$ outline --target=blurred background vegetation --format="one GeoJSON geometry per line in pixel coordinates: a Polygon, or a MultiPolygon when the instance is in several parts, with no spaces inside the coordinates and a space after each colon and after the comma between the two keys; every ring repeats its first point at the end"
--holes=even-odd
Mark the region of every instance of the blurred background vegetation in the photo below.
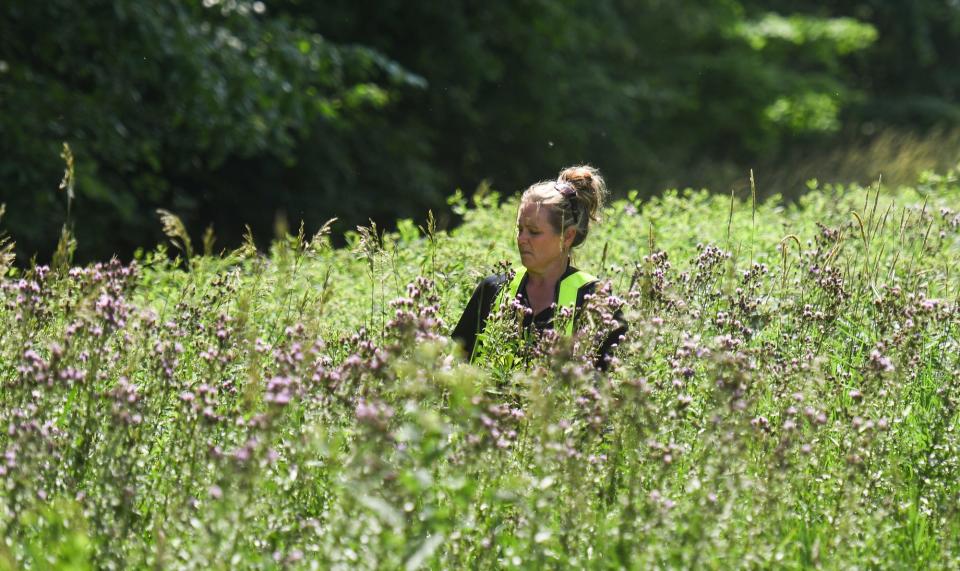
{"type": "Polygon", "coordinates": [[[7,205],[0,227],[16,240],[19,256],[50,257],[68,215],[66,195],[56,189],[64,171],[63,143],[68,142],[76,158],[75,199],[70,207],[80,260],[125,256],[162,238],[156,208],[175,211],[196,238],[212,223],[221,247],[237,244],[248,223],[256,236],[271,236],[277,219],[304,223],[308,234],[336,215],[340,232],[372,218],[382,226],[401,218],[423,219],[430,208],[448,225],[456,222],[446,210],[446,197],[459,187],[467,194],[485,183],[504,193],[512,193],[573,163],[588,162],[603,169],[613,190],[653,195],[670,186],[743,190],[753,167],[761,193],[797,196],[810,178],[850,182],[883,179],[886,185],[913,180],[919,170],[954,166],[960,147],[960,2],[953,0],[508,0],[425,2],[402,0],[180,0],[172,3],[140,0],[5,0],[0,7],[0,202],[7,205]]]}

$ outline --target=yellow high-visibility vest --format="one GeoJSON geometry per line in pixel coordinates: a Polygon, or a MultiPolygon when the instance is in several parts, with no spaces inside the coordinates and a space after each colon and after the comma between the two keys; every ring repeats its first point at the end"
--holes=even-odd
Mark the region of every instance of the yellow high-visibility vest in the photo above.
{"type": "MultiPolygon", "coordinates": [[[[586,272],[579,270],[560,280],[556,311],[554,315],[554,319],[558,318],[559,309],[568,308],[576,312],[576,303],[579,290],[586,285],[595,282],[597,278],[586,272]]],[[[491,314],[507,300],[512,300],[516,298],[521,284],[526,274],[526,268],[521,268],[515,274],[512,280],[501,288],[491,307],[491,314]]],[[[471,357],[471,362],[477,362],[482,355],[484,338],[483,331],[477,335],[473,353],[471,357]]],[[[574,318],[566,320],[562,332],[565,336],[572,336],[574,329],[574,318]]]]}

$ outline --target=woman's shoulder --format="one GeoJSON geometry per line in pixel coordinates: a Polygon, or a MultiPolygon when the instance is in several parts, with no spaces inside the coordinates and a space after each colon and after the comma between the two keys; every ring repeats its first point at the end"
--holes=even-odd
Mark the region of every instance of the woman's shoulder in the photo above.
{"type": "Polygon", "coordinates": [[[563,279],[576,275],[578,280],[583,284],[580,288],[585,288],[591,291],[596,287],[600,279],[590,272],[579,269],[573,266],[570,266],[562,278],[563,279]]]}
{"type": "Polygon", "coordinates": [[[505,281],[507,276],[504,274],[492,274],[483,278],[481,283],[488,284],[496,284],[501,283],[505,281]]]}
{"type": "Polygon", "coordinates": [[[480,282],[479,287],[485,290],[498,289],[507,281],[508,276],[505,274],[493,274],[486,277],[480,282]]]}

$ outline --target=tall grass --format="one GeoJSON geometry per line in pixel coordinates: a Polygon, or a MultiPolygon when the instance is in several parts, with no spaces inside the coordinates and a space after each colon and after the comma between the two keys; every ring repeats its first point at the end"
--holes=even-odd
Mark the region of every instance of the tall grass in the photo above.
{"type": "Polygon", "coordinates": [[[525,367],[485,369],[467,365],[447,335],[478,280],[505,259],[516,263],[512,233],[516,204],[487,192],[470,205],[453,198],[466,221],[450,234],[402,220],[396,234],[367,227],[348,237],[348,248],[332,249],[326,235],[283,237],[263,256],[250,244],[221,256],[194,256],[171,214],[163,215],[185,257],[172,259],[163,245],[127,266],[113,261],[58,273],[41,266],[7,272],[0,288],[0,451],[0,568],[512,568],[951,567],[960,557],[958,402],[958,239],[960,191],[953,171],[910,188],[824,186],[790,204],[672,191],[650,201],[618,200],[577,257],[578,265],[609,280],[590,305],[586,330],[572,342],[550,335],[524,353],[525,367]],[[595,343],[619,307],[632,326],[608,375],[590,366],[595,343]]]}

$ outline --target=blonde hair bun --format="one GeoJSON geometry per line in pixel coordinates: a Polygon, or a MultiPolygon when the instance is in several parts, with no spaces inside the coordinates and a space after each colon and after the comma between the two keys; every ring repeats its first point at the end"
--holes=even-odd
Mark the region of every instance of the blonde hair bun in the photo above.
{"type": "Polygon", "coordinates": [[[603,206],[608,192],[603,178],[598,169],[589,165],[578,165],[562,169],[558,176],[558,181],[565,181],[573,185],[577,192],[577,198],[581,212],[586,213],[591,221],[599,221],[603,206]]]}
{"type": "Polygon", "coordinates": [[[555,231],[561,234],[571,227],[576,227],[576,234],[572,246],[576,247],[583,243],[589,232],[589,221],[598,221],[607,195],[607,190],[604,179],[596,168],[588,165],[579,165],[562,169],[556,181],[543,181],[530,186],[521,196],[521,204],[533,202],[549,209],[548,218],[555,231]]]}

